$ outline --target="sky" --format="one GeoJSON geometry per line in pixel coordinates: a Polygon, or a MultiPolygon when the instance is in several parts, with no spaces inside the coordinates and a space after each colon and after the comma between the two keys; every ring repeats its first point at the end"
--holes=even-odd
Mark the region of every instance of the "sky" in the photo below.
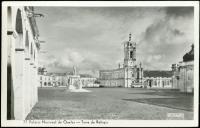
{"type": "Polygon", "coordinates": [[[80,74],[89,74],[94,76],[98,76],[98,71],[102,69],[113,69],[118,68],[118,63],[123,64],[124,55],[123,46],[123,42],[128,41],[130,32],[132,35],[132,41],[136,42],[136,64],[142,63],[144,70],[171,70],[171,64],[181,62],[184,54],[190,51],[192,42],[194,44],[194,12],[193,7],[35,7],[35,12],[44,14],[44,18],[38,18],[36,19],[40,35],[40,40],[44,40],[46,43],[41,44],[41,51],[48,51],[45,53],[39,53],[39,64],[47,69],[48,72],[58,72],[62,73],[72,71],[72,67],[75,66],[80,74]]]}

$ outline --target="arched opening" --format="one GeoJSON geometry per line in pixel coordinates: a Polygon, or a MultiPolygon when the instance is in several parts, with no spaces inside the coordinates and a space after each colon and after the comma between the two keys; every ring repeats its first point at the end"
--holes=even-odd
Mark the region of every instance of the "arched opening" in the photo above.
{"type": "Polygon", "coordinates": [[[148,84],[151,89],[153,82],[153,80],[149,79],[148,82],[150,84],[148,84]]]}
{"type": "Polygon", "coordinates": [[[165,81],[163,79],[162,84],[163,89],[165,86],[165,81]]]}
{"type": "Polygon", "coordinates": [[[130,57],[132,60],[133,56],[133,51],[130,51],[130,57]]]}
{"type": "Polygon", "coordinates": [[[22,34],[23,32],[22,21],[21,10],[18,9],[17,12],[16,20],[15,29],[18,34],[22,34]]]}
{"type": "Polygon", "coordinates": [[[21,10],[19,9],[18,8],[16,16],[15,29],[17,33],[16,44],[15,42],[15,47],[17,51],[23,51],[23,28],[22,21],[21,10]]]}
{"type": "Polygon", "coordinates": [[[35,50],[34,52],[34,62],[35,60],[35,50]]]}
{"type": "Polygon", "coordinates": [[[30,53],[32,57],[33,51],[33,47],[31,42],[31,44],[30,53]]]}
{"type": "Polygon", "coordinates": [[[26,29],[26,36],[25,40],[26,38],[25,45],[26,49],[29,50],[29,40],[28,31],[26,29]]]}
{"type": "Polygon", "coordinates": [[[30,58],[29,57],[29,38],[28,31],[26,29],[25,42],[25,47],[26,57],[30,58]]]}
{"type": "Polygon", "coordinates": [[[7,26],[8,30],[12,28],[12,11],[10,6],[8,7],[7,8],[7,26]]]}

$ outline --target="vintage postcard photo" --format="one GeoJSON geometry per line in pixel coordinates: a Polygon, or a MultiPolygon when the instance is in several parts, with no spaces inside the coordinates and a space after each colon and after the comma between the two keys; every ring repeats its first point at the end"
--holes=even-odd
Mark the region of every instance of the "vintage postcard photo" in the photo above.
{"type": "Polygon", "coordinates": [[[182,126],[198,126],[199,92],[199,2],[186,2],[180,1],[172,2],[150,2],[134,1],[86,2],[10,2],[2,3],[2,57],[1,72],[2,76],[1,91],[2,100],[1,109],[2,112],[1,117],[2,126],[62,126],[66,127],[75,126],[95,126],[99,127],[114,126],[182,126]]]}

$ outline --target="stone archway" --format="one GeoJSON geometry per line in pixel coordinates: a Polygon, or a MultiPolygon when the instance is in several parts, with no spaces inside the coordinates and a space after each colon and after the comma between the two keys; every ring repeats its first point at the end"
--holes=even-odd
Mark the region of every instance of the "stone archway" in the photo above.
{"type": "Polygon", "coordinates": [[[19,9],[18,8],[16,18],[15,29],[18,34],[21,33],[19,34],[23,33],[22,21],[21,10],[19,9]]]}
{"type": "Polygon", "coordinates": [[[152,81],[154,80],[150,79],[146,79],[148,80],[145,80],[146,86],[151,88],[152,86],[152,81]]]}
{"type": "Polygon", "coordinates": [[[16,51],[23,51],[24,50],[23,47],[23,31],[22,16],[22,11],[19,9],[18,8],[16,15],[15,26],[15,30],[17,35],[15,45],[16,51]]]}

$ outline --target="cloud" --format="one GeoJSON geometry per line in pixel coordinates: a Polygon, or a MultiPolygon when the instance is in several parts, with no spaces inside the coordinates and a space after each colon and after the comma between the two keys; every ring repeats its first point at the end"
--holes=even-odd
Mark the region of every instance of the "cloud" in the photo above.
{"type": "MultiPolygon", "coordinates": [[[[93,75],[97,74],[96,71],[101,69],[102,67],[101,63],[99,63],[99,59],[98,61],[99,56],[88,51],[84,51],[78,52],[78,50],[77,49],[73,49],[67,48],[61,52],[57,53],[54,53],[58,56],[52,55],[51,55],[44,59],[47,60],[48,60],[45,64],[49,72],[60,72],[64,73],[65,72],[72,71],[72,67],[75,66],[79,69],[80,72],[85,73],[89,72],[94,74],[91,75],[93,75]]],[[[43,64],[45,63],[43,62],[42,62],[43,64]]]]}
{"type": "Polygon", "coordinates": [[[163,9],[163,10],[167,10],[166,12],[163,19],[155,20],[147,27],[145,31],[141,33],[139,42],[138,43],[137,52],[139,56],[140,56],[138,60],[143,62],[146,68],[151,69],[167,69],[169,70],[172,63],[176,63],[182,60],[182,56],[187,52],[189,51],[185,50],[191,47],[190,46],[193,42],[193,30],[194,32],[193,23],[193,19],[192,17],[188,17],[191,12],[187,12],[187,14],[182,14],[183,10],[187,10],[187,8],[182,9],[178,9],[176,14],[175,14],[171,12],[175,10],[178,8],[173,8],[170,10],[171,8],[163,9]]]}
{"type": "Polygon", "coordinates": [[[118,63],[123,63],[123,58],[124,54],[123,47],[123,42],[128,40],[128,34],[132,32],[132,40],[137,43],[136,55],[137,63],[142,62],[145,69],[155,69],[159,70],[166,69],[170,69],[171,64],[181,61],[183,55],[189,50],[190,46],[194,41],[193,37],[194,25],[193,23],[194,19],[193,15],[194,11],[192,7],[103,7],[92,7],[88,8],[74,7],[38,7],[38,11],[45,14],[45,18],[42,20],[38,20],[40,35],[44,37],[47,44],[43,46],[43,50],[47,50],[48,54],[40,56],[40,63],[47,66],[49,70],[63,72],[72,69],[73,65],[77,65],[80,72],[85,73],[98,74],[98,69],[113,69],[118,67],[118,63]]]}
{"type": "Polygon", "coordinates": [[[166,12],[168,16],[177,17],[183,16],[182,17],[188,16],[192,16],[194,11],[194,8],[192,7],[187,6],[189,7],[170,7],[166,8],[166,12]]]}

